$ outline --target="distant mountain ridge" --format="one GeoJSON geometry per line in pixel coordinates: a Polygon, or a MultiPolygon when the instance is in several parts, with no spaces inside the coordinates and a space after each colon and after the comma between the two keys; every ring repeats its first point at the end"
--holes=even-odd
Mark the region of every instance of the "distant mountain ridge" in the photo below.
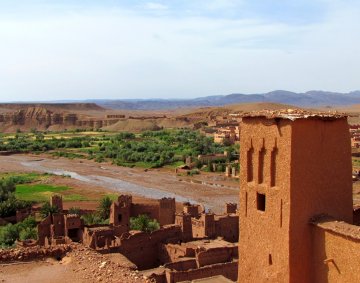
{"type": "Polygon", "coordinates": [[[299,93],[282,90],[274,91],[262,94],[243,94],[237,93],[226,95],[221,95],[202,97],[191,99],[134,99],[104,100],[100,99],[90,100],[85,101],[95,103],[102,107],[113,109],[151,110],[170,109],[179,108],[200,107],[221,106],[238,103],[247,103],[268,102],[285,104],[289,104],[301,107],[341,106],[345,106],[360,103],[360,91],[355,91],[347,93],[342,93],[322,91],[309,91],[305,93],[299,93]]]}

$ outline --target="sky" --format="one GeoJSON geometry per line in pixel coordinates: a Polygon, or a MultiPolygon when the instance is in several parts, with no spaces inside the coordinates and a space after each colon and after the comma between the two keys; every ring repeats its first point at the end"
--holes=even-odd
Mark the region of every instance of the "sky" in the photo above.
{"type": "Polygon", "coordinates": [[[224,95],[232,93],[263,93],[280,89],[301,92],[312,90],[323,90],[339,92],[347,92],[360,89],[360,0],[175,0],[171,1],[111,0],[0,0],[0,101],[28,101],[102,99],[192,98],[213,95],[224,95]]]}

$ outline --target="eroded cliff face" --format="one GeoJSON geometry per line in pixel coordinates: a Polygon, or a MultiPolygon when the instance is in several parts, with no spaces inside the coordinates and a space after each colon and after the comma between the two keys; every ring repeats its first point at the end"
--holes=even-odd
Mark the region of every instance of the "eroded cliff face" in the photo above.
{"type": "Polygon", "coordinates": [[[25,131],[30,131],[31,129],[44,130],[60,130],[76,128],[96,129],[111,125],[119,121],[119,118],[107,118],[101,119],[72,113],[60,112],[54,112],[44,107],[29,107],[11,112],[0,114],[0,131],[7,132],[12,132],[18,129],[25,131]]]}

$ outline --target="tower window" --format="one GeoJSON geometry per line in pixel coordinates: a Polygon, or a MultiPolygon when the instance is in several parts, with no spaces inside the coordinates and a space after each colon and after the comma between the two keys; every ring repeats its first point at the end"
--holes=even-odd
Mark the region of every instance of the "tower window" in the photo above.
{"type": "Polygon", "coordinates": [[[261,184],[264,182],[264,161],[266,152],[264,148],[262,148],[259,153],[258,166],[258,183],[261,184]]]}
{"type": "Polygon", "coordinates": [[[271,163],[270,167],[271,172],[270,173],[271,181],[270,183],[271,187],[277,186],[276,185],[276,179],[277,171],[276,173],[277,167],[276,169],[277,163],[277,161],[278,149],[276,148],[275,147],[271,153],[271,163]]]}
{"type": "Polygon", "coordinates": [[[266,202],[266,198],[265,194],[263,194],[257,193],[257,209],[260,211],[265,211],[266,202]]]}
{"type": "Polygon", "coordinates": [[[253,158],[254,150],[255,149],[251,148],[247,151],[247,182],[252,182],[253,180],[253,158]]]}

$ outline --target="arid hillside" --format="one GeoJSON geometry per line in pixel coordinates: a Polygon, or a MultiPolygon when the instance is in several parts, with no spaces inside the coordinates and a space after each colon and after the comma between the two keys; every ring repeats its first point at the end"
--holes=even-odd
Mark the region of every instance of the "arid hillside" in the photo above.
{"type": "Polygon", "coordinates": [[[272,110],[297,107],[288,105],[272,103],[249,103],[228,105],[223,107],[183,108],[172,110],[151,110],[147,111],[143,110],[114,110],[106,109],[92,103],[74,103],[72,104],[0,104],[0,131],[3,132],[29,131],[34,129],[44,131],[44,130],[57,131],[76,129],[103,129],[109,131],[121,131],[138,132],[146,130],[155,130],[163,128],[197,128],[201,125],[205,125],[217,118],[226,116],[230,114],[238,114],[251,111],[268,109],[272,110]]]}

